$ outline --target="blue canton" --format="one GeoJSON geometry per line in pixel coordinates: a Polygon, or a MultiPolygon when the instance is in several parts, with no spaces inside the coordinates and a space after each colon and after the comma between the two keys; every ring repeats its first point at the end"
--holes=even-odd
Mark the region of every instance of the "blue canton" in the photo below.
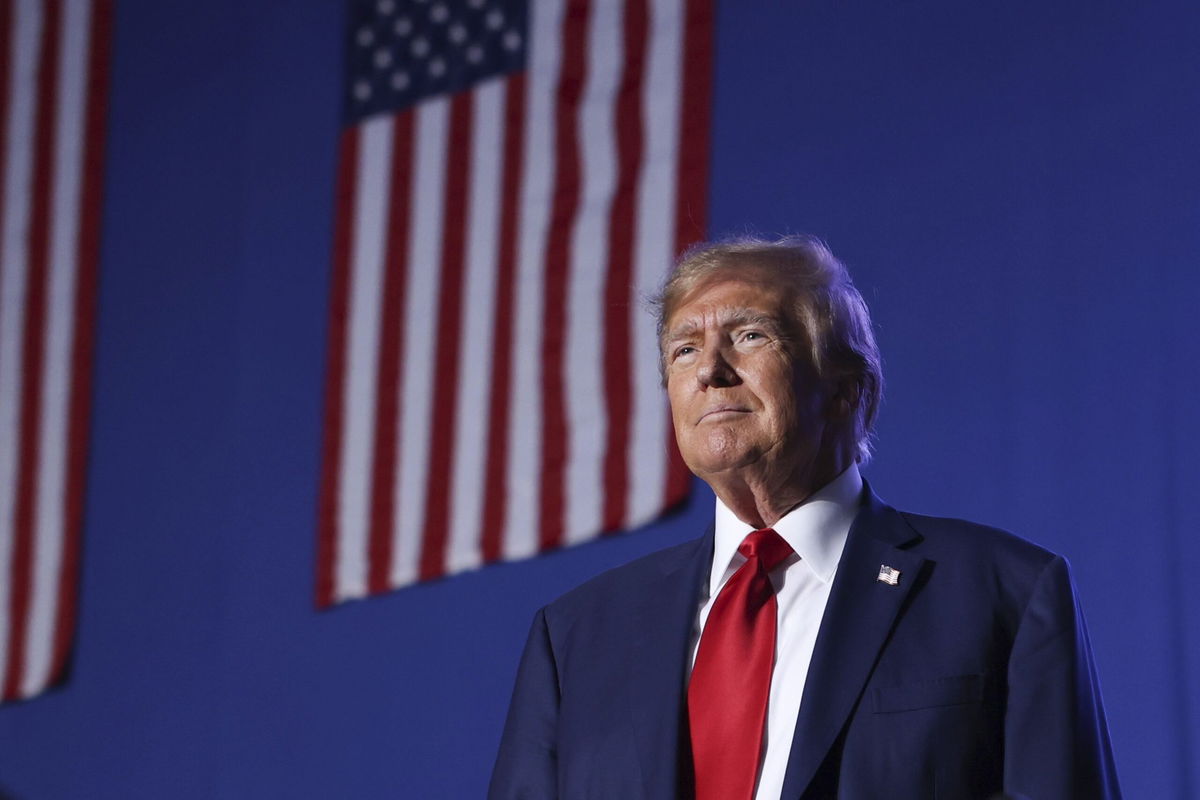
{"type": "Polygon", "coordinates": [[[519,0],[354,0],[350,4],[346,34],[346,80],[343,98],[343,121],[350,125],[372,115],[399,111],[432,96],[462,91],[486,79],[524,69],[527,49],[527,3],[519,0]]]}

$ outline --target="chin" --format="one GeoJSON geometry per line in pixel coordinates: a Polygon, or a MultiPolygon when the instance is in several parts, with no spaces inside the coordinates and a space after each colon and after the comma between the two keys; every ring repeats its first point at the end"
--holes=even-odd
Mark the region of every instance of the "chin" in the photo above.
{"type": "Polygon", "coordinates": [[[692,430],[692,437],[680,437],[679,448],[686,464],[693,473],[699,475],[723,473],[751,465],[762,458],[764,450],[759,443],[747,441],[748,437],[725,426],[703,430],[692,430]]]}
{"type": "Polygon", "coordinates": [[[684,459],[693,472],[698,475],[725,473],[738,470],[752,465],[761,459],[761,454],[756,451],[731,452],[727,450],[723,450],[716,452],[709,452],[694,460],[684,459]]]}

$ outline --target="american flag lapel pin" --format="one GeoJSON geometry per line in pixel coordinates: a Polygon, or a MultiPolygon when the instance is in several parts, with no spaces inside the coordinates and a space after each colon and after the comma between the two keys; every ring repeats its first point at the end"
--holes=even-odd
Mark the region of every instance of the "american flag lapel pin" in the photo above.
{"type": "Polygon", "coordinates": [[[894,586],[898,585],[901,573],[899,570],[887,565],[881,565],[878,573],[877,580],[890,586],[894,586]]]}

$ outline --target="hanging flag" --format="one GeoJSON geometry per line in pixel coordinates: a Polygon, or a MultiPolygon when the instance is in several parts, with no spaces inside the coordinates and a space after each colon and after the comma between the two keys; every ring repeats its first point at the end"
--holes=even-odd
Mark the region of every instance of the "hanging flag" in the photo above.
{"type": "Polygon", "coordinates": [[[17,0],[0,4],[0,663],[4,701],[31,697],[63,679],[73,636],[85,467],[99,218],[102,137],[105,108],[111,9],[109,0],[17,0]]]}
{"type": "Polygon", "coordinates": [[[362,0],[350,4],[337,198],[319,532],[317,603],[322,606],[574,543],[650,521],[685,496],[690,479],[675,449],[658,372],[655,324],[640,302],[657,290],[678,250],[704,235],[712,17],[711,0],[469,0],[465,2],[362,0]]]}

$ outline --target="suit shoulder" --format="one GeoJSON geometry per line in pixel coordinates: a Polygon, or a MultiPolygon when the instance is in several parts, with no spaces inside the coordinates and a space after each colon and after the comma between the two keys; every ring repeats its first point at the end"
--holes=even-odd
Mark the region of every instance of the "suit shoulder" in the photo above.
{"type": "Polygon", "coordinates": [[[933,516],[902,511],[900,515],[911,528],[921,536],[923,546],[932,553],[948,558],[984,561],[1013,569],[1038,572],[1061,556],[1046,548],[1012,532],[997,527],[955,518],[933,516]]]}
{"type": "Polygon", "coordinates": [[[1057,607],[1056,618],[1068,619],[1066,611],[1073,602],[1074,592],[1067,561],[1061,556],[1008,530],[959,519],[899,512],[902,519],[917,535],[904,547],[925,559],[926,590],[923,599],[944,620],[958,615],[967,620],[958,624],[959,630],[996,624],[1013,637],[1031,604],[1042,609],[1048,597],[1057,607]]]}
{"type": "Polygon", "coordinates": [[[611,611],[638,602],[672,576],[692,565],[703,556],[710,537],[703,537],[651,553],[601,573],[565,593],[548,605],[545,610],[549,616],[560,619],[571,619],[596,613],[601,610],[611,611]]]}

